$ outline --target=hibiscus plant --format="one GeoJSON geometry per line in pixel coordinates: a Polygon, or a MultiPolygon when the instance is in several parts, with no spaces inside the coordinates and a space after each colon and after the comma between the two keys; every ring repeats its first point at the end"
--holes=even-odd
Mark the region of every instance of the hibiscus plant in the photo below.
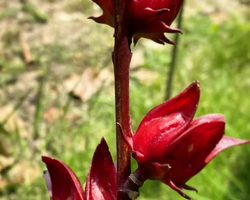
{"type": "Polygon", "coordinates": [[[48,167],[44,174],[51,200],[127,200],[136,199],[139,195],[139,188],[143,186],[144,182],[149,179],[163,182],[186,199],[193,199],[184,193],[183,189],[197,191],[194,187],[189,186],[185,183],[199,172],[218,154],[229,147],[250,143],[250,140],[242,140],[225,136],[225,118],[220,114],[208,114],[194,119],[200,96],[200,89],[199,82],[195,81],[188,86],[181,93],[150,110],[143,119],[134,133],[131,126],[132,120],[129,114],[129,67],[132,55],[130,47],[132,41],[135,45],[140,38],[146,38],[161,44],[175,44],[164,35],[164,33],[181,33],[181,30],[170,27],[182,6],[183,0],[93,0],[104,11],[100,17],[88,17],[99,23],[106,24],[114,28],[115,43],[112,58],[114,66],[115,90],[116,125],[116,136],[117,164],[114,165],[108,146],[103,138],[98,145],[94,154],[84,189],[74,172],[64,163],[58,159],[42,156],[42,160],[48,167]],[[138,164],[137,169],[131,173],[130,166],[130,160],[131,154],[138,164]]]}

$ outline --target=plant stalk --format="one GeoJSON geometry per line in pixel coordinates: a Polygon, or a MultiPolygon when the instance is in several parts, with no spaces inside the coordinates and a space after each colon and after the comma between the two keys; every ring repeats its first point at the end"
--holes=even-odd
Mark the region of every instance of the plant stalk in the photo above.
{"type": "MultiPolygon", "coordinates": [[[[129,104],[129,67],[132,55],[130,48],[130,44],[127,32],[127,26],[125,13],[125,9],[127,0],[115,0],[115,41],[114,50],[112,55],[114,67],[115,91],[115,98],[116,120],[116,137],[117,159],[117,185],[118,191],[122,186],[131,172],[130,167],[130,154],[129,149],[123,138],[121,130],[125,134],[130,135],[130,127],[129,104]]],[[[123,194],[118,193],[117,198],[119,200],[130,199],[123,194]]]]}

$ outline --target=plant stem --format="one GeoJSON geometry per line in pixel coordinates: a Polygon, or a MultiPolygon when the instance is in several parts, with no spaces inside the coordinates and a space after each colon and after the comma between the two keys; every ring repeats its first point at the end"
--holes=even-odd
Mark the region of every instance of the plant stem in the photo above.
{"type": "MultiPolygon", "coordinates": [[[[177,47],[174,46],[172,50],[172,55],[170,67],[168,74],[168,77],[166,81],[166,85],[165,100],[169,99],[171,97],[172,89],[172,85],[174,73],[176,65],[176,60],[178,51],[177,47]]],[[[177,24],[178,29],[181,29],[182,25],[182,21],[184,9],[185,1],[183,1],[183,3],[180,9],[180,10],[177,23],[178,25],[177,24]]],[[[178,46],[179,40],[179,34],[175,34],[174,40],[174,44],[175,42],[176,46],[178,46]]]]}
{"type": "MultiPolygon", "coordinates": [[[[118,191],[122,185],[130,174],[130,154],[129,149],[123,138],[121,131],[121,128],[124,134],[130,134],[130,127],[129,104],[129,67],[132,55],[130,49],[130,40],[127,34],[127,26],[125,13],[125,9],[127,0],[115,0],[115,44],[113,54],[114,73],[115,81],[115,97],[116,119],[116,125],[117,123],[116,132],[117,161],[117,185],[118,191]],[[122,127],[118,127],[118,123],[122,127]]],[[[128,199],[122,195],[118,194],[117,199],[121,200],[128,199]]]]}

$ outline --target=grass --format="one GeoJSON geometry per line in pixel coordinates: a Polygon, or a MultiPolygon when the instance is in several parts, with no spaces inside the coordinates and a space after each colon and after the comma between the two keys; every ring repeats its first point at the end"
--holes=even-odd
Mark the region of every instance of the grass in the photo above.
{"type": "MultiPolygon", "coordinates": [[[[103,87],[101,91],[92,97],[88,102],[84,103],[58,92],[55,99],[44,82],[53,81],[52,70],[43,66],[56,62],[70,64],[74,56],[72,52],[67,52],[67,48],[58,44],[53,44],[48,48],[42,52],[45,61],[39,61],[45,72],[41,76],[43,81],[38,82],[38,86],[34,87],[36,91],[34,107],[35,111],[30,124],[32,131],[30,137],[24,139],[19,137],[18,130],[10,132],[0,125],[0,136],[11,142],[11,152],[16,161],[27,160],[31,169],[33,165],[38,165],[41,174],[31,181],[22,180],[18,183],[12,183],[0,190],[0,200],[31,200],[49,199],[44,181],[42,177],[42,171],[45,167],[40,160],[40,156],[44,154],[58,158],[64,161],[75,171],[82,183],[85,181],[88,170],[94,150],[101,137],[105,137],[109,145],[113,158],[115,158],[115,151],[114,96],[112,86],[103,87]],[[50,124],[44,121],[41,114],[51,105],[55,106],[63,111],[56,123],[50,124]]],[[[173,95],[177,94],[194,80],[199,80],[201,87],[201,99],[196,116],[212,113],[223,113],[227,121],[226,130],[226,135],[250,140],[250,103],[249,98],[250,78],[250,69],[249,65],[250,55],[250,45],[247,40],[250,36],[250,23],[244,20],[243,16],[231,16],[226,22],[219,24],[213,21],[209,15],[196,14],[185,19],[181,43],[179,47],[178,62],[174,79],[173,95]]],[[[228,149],[217,157],[200,173],[189,181],[188,184],[197,188],[200,193],[186,192],[195,199],[204,200],[249,200],[250,176],[248,172],[250,167],[250,145],[228,149]]],[[[171,45],[163,48],[150,48],[144,44],[139,44],[138,48],[142,48],[144,52],[144,63],[140,68],[147,69],[157,73],[157,78],[146,84],[135,78],[131,78],[130,98],[131,102],[131,114],[133,121],[134,131],[143,117],[150,109],[163,101],[165,88],[166,77],[170,60],[171,45]]],[[[159,199],[166,200],[183,198],[163,184],[152,181],[147,181],[141,191],[140,199],[159,199]]],[[[87,66],[110,67],[108,60],[111,54],[100,48],[95,47],[94,52],[87,52],[92,59],[81,59],[87,66]]],[[[1,171],[1,178],[10,182],[14,165],[1,171]]],[[[21,110],[25,104],[22,97],[20,103],[16,103],[21,110]]],[[[79,66],[72,64],[79,72],[79,66]]],[[[133,169],[137,165],[133,163],[133,169]]]]}

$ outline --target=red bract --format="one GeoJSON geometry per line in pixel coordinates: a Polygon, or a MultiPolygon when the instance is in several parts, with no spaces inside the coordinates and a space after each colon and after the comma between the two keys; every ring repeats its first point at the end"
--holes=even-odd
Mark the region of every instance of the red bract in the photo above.
{"type": "Polygon", "coordinates": [[[52,200],[111,200],[115,200],[116,192],[116,173],[114,165],[107,145],[104,139],[102,139],[100,144],[98,145],[94,154],[89,173],[87,179],[85,189],[85,195],[82,189],[80,182],[77,177],[74,173],[66,164],[59,160],[52,158],[44,156],[43,155],[42,160],[46,165],[48,170],[49,171],[45,173],[45,177],[50,194],[52,200]]]}
{"type": "Polygon", "coordinates": [[[241,140],[224,136],[225,126],[225,120],[223,116],[219,114],[213,114],[202,116],[193,120],[194,115],[196,111],[199,99],[200,91],[198,82],[193,82],[180,94],[157,106],[147,113],[140,124],[135,134],[130,137],[123,135],[130,148],[133,156],[138,161],[138,168],[134,174],[144,180],[149,179],[162,181],[187,199],[192,199],[184,193],[182,189],[195,190],[195,188],[186,185],[187,181],[203,169],[217,154],[229,147],[249,143],[250,141],[241,140]]]}
{"type": "MultiPolygon", "coordinates": [[[[128,1],[125,13],[126,13],[126,20],[128,24],[128,32],[129,36],[133,37],[134,45],[141,37],[150,39],[158,43],[162,44],[166,43],[175,44],[166,37],[165,37],[164,33],[181,33],[181,30],[173,28],[170,28],[170,26],[176,17],[182,4],[183,0],[150,0],[152,1],[144,0],[132,0],[128,1]]],[[[92,0],[102,8],[103,12],[102,16],[96,17],[89,17],[99,23],[103,23],[108,25],[114,27],[114,0],[92,0]]]]}

